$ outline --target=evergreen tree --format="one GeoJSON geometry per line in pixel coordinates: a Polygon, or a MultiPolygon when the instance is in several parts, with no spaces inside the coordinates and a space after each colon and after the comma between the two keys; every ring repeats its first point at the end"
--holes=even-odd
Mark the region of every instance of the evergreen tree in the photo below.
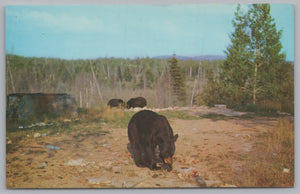
{"type": "Polygon", "coordinates": [[[121,66],[118,66],[117,69],[117,76],[119,80],[119,81],[123,81],[122,71],[121,70],[121,66]]]}
{"type": "Polygon", "coordinates": [[[145,71],[146,84],[148,88],[152,88],[152,85],[154,81],[154,75],[152,70],[149,66],[145,71]]]}
{"type": "Polygon", "coordinates": [[[237,6],[237,9],[233,23],[235,30],[230,37],[232,43],[227,49],[226,53],[227,57],[224,63],[221,67],[220,79],[223,81],[225,94],[238,97],[240,101],[235,101],[238,99],[232,99],[238,104],[244,104],[250,101],[255,105],[259,97],[261,99],[268,98],[274,90],[274,85],[276,78],[276,71],[278,71],[284,63],[285,55],[280,53],[282,46],[280,42],[281,31],[277,31],[274,20],[270,14],[270,4],[254,4],[250,6],[249,11],[245,14],[240,10],[240,5],[237,6]]]}
{"type": "Polygon", "coordinates": [[[126,66],[124,74],[124,79],[128,82],[130,82],[132,80],[131,69],[130,71],[129,66],[126,66]]]}
{"type": "Polygon", "coordinates": [[[264,98],[269,97],[273,97],[270,95],[274,89],[274,85],[273,84],[276,79],[276,70],[278,70],[278,66],[282,65],[286,56],[280,52],[282,48],[280,41],[282,31],[277,32],[276,27],[274,20],[270,15],[270,4],[253,4],[248,13],[249,23],[249,27],[251,30],[250,39],[251,37],[251,43],[250,47],[251,51],[254,56],[253,65],[253,70],[254,68],[252,79],[253,95],[253,105],[256,101],[260,90],[264,98]]]}
{"type": "Polygon", "coordinates": [[[223,64],[221,66],[220,80],[222,80],[223,87],[224,91],[224,95],[222,97],[226,102],[229,106],[235,103],[242,104],[249,99],[249,90],[247,90],[248,81],[251,76],[251,60],[253,60],[253,56],[249,50],[250,36],[249,38],[248,20],[247,15],[242,12],[239,4],[235,13],[235,20],[232,22],[235,29],[234,33],[230,36],[231,44],[227,49],[226,53],[227,57],[223,64]]]}
{"type": "Polygon", "coordinates": [[[185,103],[186,97],[185,87],[184,78],[180,69],[178,65],[178,60],[174,57],[169,60],[170,64],[170,69],[169,67],[171,77],[172,93],[176,96],[178,101],[182,103],[185,103]]]}

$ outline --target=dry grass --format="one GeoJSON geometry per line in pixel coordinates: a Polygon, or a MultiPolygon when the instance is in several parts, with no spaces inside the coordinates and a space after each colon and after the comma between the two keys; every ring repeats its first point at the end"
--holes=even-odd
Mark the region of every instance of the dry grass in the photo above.
{"type": "Polygon", "coordinates": [[[248,159],[247,166],[243,169],[246,169],[242,174],[240,186],[245,187],[294,187],[294,119],[284,118],[279,121],[279,126],[273,130],[258,137],[257,142],[256,149],[249,154],[248,159]]]}
{"type": "Polygon", "coordinates": [[[294,114],[294,101],[292,100],[285,100],[281,102],[279,101],[264,100],[262,101],[257,103],[258,107],[265,111],[276,111],[285,112],[289,113],[294,114]]]}
{"type": "Polygon", "coordinates": [[[123,119],[125,116],[124,110],[120,108],[115,108],[105,107],[101,115],[101,118],[105,120],[112,121],[120,119],[123,119]]]}
{"type": "Polygon", "coordinates": [[[120,108],[113,108],[105,107],[101,113],[101,117],[102,121],[106,123],[112,127],[118,127],[127,128],[129,122],[132,117],[136,112],[130,111],[124,111],[124,109],[120,108]]]}

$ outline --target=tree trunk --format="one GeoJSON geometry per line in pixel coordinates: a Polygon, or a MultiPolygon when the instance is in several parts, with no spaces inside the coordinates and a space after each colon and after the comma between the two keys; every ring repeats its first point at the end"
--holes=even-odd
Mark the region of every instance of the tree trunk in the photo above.
{"type": "MultiPolygon", "coordinates": [[[[197,73],[197,78],[196,76],[197,82],[198,83],[198,81],[200,78],[200,73],[202,69],[202,67],[201,58],[199,64],[199,65],[197,73]]],[[[197,90],[196,93],[198,96],[199,94],[199,90],[201,89],[199,85],[200,84],[198,84],[196,90],[197,90]]]]}
{"type": "Polygon", "coordinates": [[[193,106],[194,95],[195,91],[195,87],[197,82],[197,78],[195,78],[193,88],[191,99],[191,106],[193,106]]]}
{"type": "Polygon", "coordinates": [[[99,85],[98,85],[96,77],[93,69],[91,61],[90,60],[90,65],[93,76],[93,78],[97,88],[98,94],[101,100],[101,102],[103,102],[103,98],[101,93],[99,85]]]}
{"type": "Polygon", "coordinates": [[[10,65],[6,66],[8,67],[10,78],[13,92],[14,94],[16,92],[15,88],[14,81],[11,71],[10,65]]]}
{"type": "Polygon", "coordinates": [[[146,85],[147,81],[145,73],[144,72],[143,78],[143,82],[144,92],[146,89],[146,85]]]}
{"type": "Polygon", "coordinates": [[[80,108],[82,108],[82,98],[81,89],[80,92],[80,108]]]}
{"type": "Polygon", "coordinates": [[[107,75],[109,81],[110,79],[110,71],[108,63],[107,65],[107,75]]]}
{"type": "Polygon", "coordinates": [[[254,74],[254,78],[253,93],[253,104],[256,104],[256,100],[257,86],[257,78],[258,64],[255,64],[254,74]]]}

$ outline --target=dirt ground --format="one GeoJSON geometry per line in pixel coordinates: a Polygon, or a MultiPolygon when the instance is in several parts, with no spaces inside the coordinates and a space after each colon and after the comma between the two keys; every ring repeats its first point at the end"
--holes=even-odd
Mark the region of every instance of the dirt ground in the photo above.
{"type": "Polygon", "coordinates": [[[190,120],[173,119],[169,120],[175,134],[178,133],[179,137],[176,143],[176,149],[173,161],[173,171],[160,170],[152,171],[147,168],[140,168],[136,166],[127,148],[128,140],[126,128],[111,128],[104,123],[96,123],[83,127],[100,128],[107,133],[86,133],[78,131],[69,134],[59,133],[53,135],[41,134],[29,135],[21,140],[19,149],[11,153],[7,153],[6,176],[6,183],[8,188],[124,188],[183,187],[239,187],[239,176],[243,169],[245,161],[239,158],[246,155],[253,149],[256,136],[271,129],[276,126],[278,122],[276,118],[266,118],[244,119],[231,117],[227,119],[217,120],[208,119],[190,120]]]}

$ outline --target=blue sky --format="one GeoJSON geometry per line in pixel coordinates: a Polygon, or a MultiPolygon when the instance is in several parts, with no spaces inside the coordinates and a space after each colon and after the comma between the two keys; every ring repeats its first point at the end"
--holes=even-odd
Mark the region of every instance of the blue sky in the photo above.
{"type": "MultiPolygon", "coordinates": [[[[224,55],[226,48],[230,43],[229,34],[233,32],[232,22],[236,8],[236,4],[183,4],[179,5],[99,5],[33,6],[6,6],[6,53],[24,56],[51,57],[70,59],[108,57],[140,57],[178,54],[187,56],[200,55],[224,55]]],[[[281,41],[288,60],[293,62],[294,56],[294,10],[292,5],[286,4],[271,4],[271,15],[275,20],[277,28],[283,30],[281,41]]]]}

